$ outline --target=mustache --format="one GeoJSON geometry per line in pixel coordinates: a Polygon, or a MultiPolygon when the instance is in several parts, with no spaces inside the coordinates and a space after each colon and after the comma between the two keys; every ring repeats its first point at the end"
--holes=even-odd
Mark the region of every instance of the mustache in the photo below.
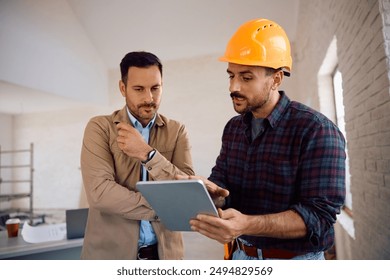
{"type": "Polygon", "coordinates": [[[156,104],[155,102],[152,102],[148,103],[144,103],[137,106],[138,108],[139,109],[143,107],[150,108],[156,108],[156,104]]]}
{"type": "Polygon", "coordinates": [[[246,98],[238,92],[231,92],[230,95],[231,98],[246,98]]]}

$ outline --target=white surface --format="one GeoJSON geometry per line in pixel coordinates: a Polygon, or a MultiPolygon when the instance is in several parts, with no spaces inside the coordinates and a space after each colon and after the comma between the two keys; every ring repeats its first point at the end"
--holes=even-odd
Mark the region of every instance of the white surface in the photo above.
{"type": "Polygon", "coordinates": [[[39,243],[51,241],[55,241],[62,240],[66,239],[66,223],[63,223],[50,225],[30,226],[26,221],[23,226],[21,234],[24,240],[29,243],[39,243]]]}

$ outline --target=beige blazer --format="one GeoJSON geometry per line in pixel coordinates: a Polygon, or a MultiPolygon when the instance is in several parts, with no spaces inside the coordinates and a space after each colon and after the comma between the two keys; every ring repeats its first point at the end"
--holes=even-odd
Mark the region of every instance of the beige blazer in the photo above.
{"type": "MultiPolygon", "coordinates": [[[[89,212],[81,258],[86,259],[136,259],[140,220],[150,220],[158,240],[159,259],[182,259],[184,254],[182,237],[181,233],[168,231],[160,221],[151,207],[140,193],[136,190],[135,185],[140,178],[141,164],[139,160],[129,157],[120,150],[116,142],[117,132],[115,122],[125,122],[131,124],[125,107],[108,116],[98,116],[91,119],[85,129],[81,155],[81,169],[84,186],[89,206],[89,212]]],[[[154,125],[150,133],[149,145],[157,150],[156,154],[146,165],[149,175],[149,180],[165,180],[173,179],[176,174],[194,175],[190,151],[191,147],[186,129],[182,124],[158,114],[154,125]]]]}

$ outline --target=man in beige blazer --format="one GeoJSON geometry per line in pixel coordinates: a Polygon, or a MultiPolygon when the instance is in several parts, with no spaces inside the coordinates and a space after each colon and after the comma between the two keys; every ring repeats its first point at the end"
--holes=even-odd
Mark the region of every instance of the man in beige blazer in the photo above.
{"type": "Polygon", "coordinates": [[[181,233],[167,230],[151,207],[134,185],[140,180],[166,180],[173,179],[178,175],[194,175],[188,134],[184,125],[157,113],[160,104],[162,92],[162,64],[154,54],[146,52],[131,52],[122,59],[119,86],[121,92],[126,101],[126,106],[110,115],[93,117],[88,123],[85,130],[81,154],[81,168],[84,185],[89,207],[89,212],[81,258],[90,259],[183,259],[184,252],[181,233]]]}

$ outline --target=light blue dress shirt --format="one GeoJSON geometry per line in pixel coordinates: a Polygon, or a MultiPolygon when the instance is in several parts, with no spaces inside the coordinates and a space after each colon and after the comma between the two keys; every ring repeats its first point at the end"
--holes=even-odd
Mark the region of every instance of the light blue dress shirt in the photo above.
{"type": "MultiPolygon", "coordinates": [[[[157,238],[153,229],[149,221],[141,220],[140,225],[140,237],[138,241],[138,246],[152,245],[157,243],[157,238]]],[[[131,122],[136,129],[140,132],[146,143],[149,143],[150,130],[155,122],[156,116],[150,121],[146,127],[143,127],[141,123],[131,114],[127,107],[127,112],[131,122]]],[[[142,165],[141,174],[142,181],[148,181],[148,174],[146,168],[142,165]]]]}

